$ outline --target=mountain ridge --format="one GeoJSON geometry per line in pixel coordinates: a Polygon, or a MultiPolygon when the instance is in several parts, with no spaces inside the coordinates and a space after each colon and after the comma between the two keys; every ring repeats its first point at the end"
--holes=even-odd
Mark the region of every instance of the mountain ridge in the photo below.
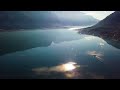
{"type": "MultiPolygon", "coordinates": [[[[97,20],[93,18],[89,19],[91,20],[86,20],[86,21],[81,19],[76,21],[77,20],[73,20],[72,21],[72,17],[74,19],[76,17],[73,17],[75,16],[71,17],[71,19],[67,20],[69,19],[62,20],[64,19],[59,17],[54,13],[52,13],[56,11],[54,11],[0,11],[0,29],[4,30],[2,31],[7,30],[11,30],[26,29],[38,29],[45,28],[60,27],[68,25],[68,26],[72,25],[70,26],[78,25],[87,24],[87,25],[92,23],[92,25],[94,21],[94,23],[98,21],[97,20]],[[82,22],[81,24],[80,22],[82,21],[82,22]]],[[[67,17],[67,13],[69,12],[66,11],[65,17],[67,17]]],[[[85,16],[86,18],[89,17],[88,18],[92,16],[85,16]]],[[[63,14],[58,14],[61,15],[63,14]]],[[[84,17],[84,13],[83,16],[84,17]]]]}
{"type": "Polygon", "coordinates": [[[65,25],[72,25],[83,26],[84,25],[85,26],[92,25],[96,24],[99,20],[89,15],[86,15],[85,13],[78,11],[55,11],[54,13],[59,17],[61,22],[65,25]]]}
{"type": "Polygon", "coordinates": [[[97,36],[103,39],[108,43],[114,46],[115,46],[115,47],[120,49],[120,11],[115,11],[115,12],[111,14],[107,17],[95,25],[94,26],[82,29],[80,29],[79,28],[78,33],[91,35],[96,36],[97,36]]]}

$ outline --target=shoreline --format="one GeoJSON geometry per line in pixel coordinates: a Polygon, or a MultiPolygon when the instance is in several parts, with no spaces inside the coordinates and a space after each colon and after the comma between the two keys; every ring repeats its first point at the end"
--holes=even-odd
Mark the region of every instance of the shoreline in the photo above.
{"type": "Polygon", "coordinates": [[[81,30],[79,29],[83,29],[89,26],[60,26],[58,27],[52,27],[46,28],[48,27],[44,28],[40,28],[28,29],[0,29],[0,32],[12,32],[25,31],[32,31],[35,30],[33,31],[38,30],[45,30],[58,29],[71,29],[77,31],[81,30]]]}

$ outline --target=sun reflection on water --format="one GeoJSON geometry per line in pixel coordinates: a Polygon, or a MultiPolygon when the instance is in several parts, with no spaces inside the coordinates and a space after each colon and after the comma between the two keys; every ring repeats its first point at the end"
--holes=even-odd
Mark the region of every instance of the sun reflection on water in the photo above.
{"type": "Polygon", "coordinates": [[[87,40],[94,40],[96,38],[93,36],[85,36],[84,39],[87,40]]]}
{"type": "Polygon", "coordinates": [[[78,63],[73,62],[70,62],[56,66],[52,67],[48,67],[36,68],[32,70],[38,72],[46,71],[50,71],[63,72],[72,71],[78,67],[81,67],[79,65],[75,65],[78,63]]]}
{"type": "Polygon", "coordinates": [[[32,69],[32,72],[33,70],[36,74],[40,75],[42,73],[46,73],[44,72],[48,73],[52,72],[61,73],[62,73],[66,76],[64,77],[71,78],[72,78],[76,76],[76,71],[73,70],[75,70],[79,67],[81,66],[76,64],[78,63],[73,62],[69,62],[67,63],[56,66],[50,67],[45,67],[32,69]]]}
{"type": "Polygon", "coordinates": [[[54,78],[55,79],[57,75],[57,78],[61,78],[61,73],[63,75],[62,78],[69,79],[83,79],[87,77],[90,78],[97,79],[95,78],[99,79],[104,78],[103,76],[99,77],[101,76],[96,74],[97,73],[92,73],[87,71],[83,71],[86,69],[84,68],[89,66],[83,65],[78,65],[77,63],[73,62],[67,62],[69,63],[62,64],[55,66],[51,67],[47,67],[35,68],[31,70],[35,73],[35,75],[41,76],[39,77],[43,77],[44,75],[45,78],[49,77],[50,78],[54,78]]]}
{"type": "Polygon", "coordinates": [[[75,69],[76,69],[75,63],[76,64],[75,62],[69,62],[65,64],[63,64],[64,71],[71,71],[75,69]]]}

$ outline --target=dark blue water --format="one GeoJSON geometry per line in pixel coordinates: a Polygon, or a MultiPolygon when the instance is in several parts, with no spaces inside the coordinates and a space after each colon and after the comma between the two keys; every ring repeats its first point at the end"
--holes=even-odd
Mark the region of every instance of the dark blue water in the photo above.
{"type": "Polygon", "coordinates": [[[83,35],[79,34],[75,31],[70,30],[66,29],[54,29],[52,30],[41,30],[29,31],[9,32],[0,32],[0,43],[1,41],[0,48],[0,78],[27,79],[57,79],[93,79],[116,78],[120,78],[120,49],[117,48],[109,44],[104,40],[98,37],[87,35],[83,35]]]}

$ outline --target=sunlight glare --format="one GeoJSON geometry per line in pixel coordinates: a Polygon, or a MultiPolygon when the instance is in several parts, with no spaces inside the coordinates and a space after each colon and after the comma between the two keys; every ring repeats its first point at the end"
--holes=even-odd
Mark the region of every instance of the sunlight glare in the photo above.
{"type": "Polygon", "coordinates": [[[65,71],[71,71],[75,69],[76,68],[75,64],[77,64],[73,62],[69,62],[63,65],[65,71]]]}
{"type": "Polygon", "coordinates": [[[87,40],[92,40],[96,37],[92,36],[87,36],[89,37],[83,37],[87,40]]]}

